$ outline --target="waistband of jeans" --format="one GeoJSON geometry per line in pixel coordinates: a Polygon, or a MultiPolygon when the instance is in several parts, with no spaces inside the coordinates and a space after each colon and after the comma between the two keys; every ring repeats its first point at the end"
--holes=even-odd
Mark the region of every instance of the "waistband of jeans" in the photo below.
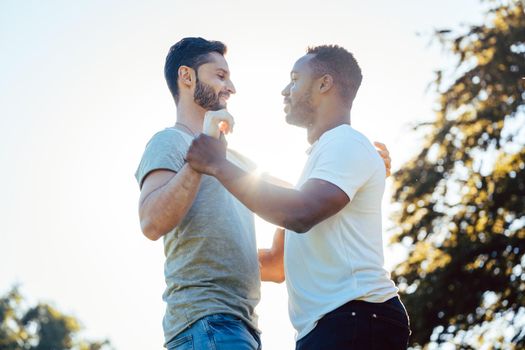
{"type": "Polygon", "coordinates": [[[373,311],[383,307],[388,309],[399,313],[406,314],[406,311],[398,296],[393,297],[384,302],[380,303],[369,302],[361,300],[352,300],[343,305],[336,309],[331,312],[343,312],[349,310],[353,310],[357,309],[373,311]]]}

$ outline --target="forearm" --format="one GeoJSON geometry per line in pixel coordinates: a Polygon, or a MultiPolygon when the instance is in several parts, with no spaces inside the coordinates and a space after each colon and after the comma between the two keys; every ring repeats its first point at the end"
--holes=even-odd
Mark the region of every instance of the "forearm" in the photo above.
{"type": "Polygon", "coordinates": [[[260,175],[260,178],[264,181],[275,185],[278,186],[286,188],[290,188],[291,189],[295,187],[291,184],[283,180],[272,176],[266,173],[264,173],[260,175]]]}
{"type": "Polygon", "coordinates": [[[302,193],[294,189],[281,187],[262,180],[254,175],[247,173],[233,164],[226,160],[218,166],[213,174],[223,185],[227,189],[247,207],[262,218],[267,221],[279,226],[287,228],[297,232],[305,232],[311,226],[307,206],[308,202],[302,193]]]}
{"type": "Polygon", "coordinates": [[[285,279],[283,266],[278,264],[277,259],[272,253],[270,249],[259,249],[258,253],[260,266],[260,275],[261,281],[270,282],[282,283],[285,279]]]}
{"type": "Polygon", "coordinates": [[[166,183],[153,191],[141,201],[139,208],[139,213],[142,230],[147,237],[153,240],[156,240],[172,230],[176,226],[178,225],[191,206],[198,190],[202,174],[194,171],[188,164],[185,164],[181,170],[166,183]]]}
{"type": "Polygon", "coordinates": [[[247,207],[264,219],[277,225],[299,233],[306,232],[316,224],[340,211],[349,201],[349,197],[337,186],[327,181],[320,179],[310,179],[303,184],[300,189],[292,189],[272,184],[246,172],[233,164],[226,159],[226,147],[224,143],[211,137],[202,134],[193,140],[187,154],[186,159],[193,169],[202,173],[214,176],[222,183],[225,188],[229,191],[247,207]]]}

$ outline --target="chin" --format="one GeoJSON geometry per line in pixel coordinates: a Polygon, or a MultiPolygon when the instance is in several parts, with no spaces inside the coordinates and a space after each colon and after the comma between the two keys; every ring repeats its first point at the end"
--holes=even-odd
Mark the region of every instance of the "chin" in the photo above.
{"type": "Polygon", "coordinates": [[[301,121],[295,118],[294,117],[292,114],[287,114],[285,118],[286,123],[295,126],[300,127],[304,127],[303,123],[301,123],[301,121]]]}
{"type": "Polygon", "coordinates": [[[226,105],[216,105],[212,107],[208,110],[213,111],[218,111],[222,109],[226,109],[226,105]]]}

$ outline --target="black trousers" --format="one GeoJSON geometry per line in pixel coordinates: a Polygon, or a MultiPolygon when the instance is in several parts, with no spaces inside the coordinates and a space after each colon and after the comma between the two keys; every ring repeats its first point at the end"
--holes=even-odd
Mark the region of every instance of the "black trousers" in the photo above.
{"type": "Polygon", "coordinates": [[[405,308],[397,296],[383,303],[373,303],[362,301],[351,301],[327,314],[321,319],[313,330],[296,343],[296,350],[337,350],[341,349],[356,350],[405,350],[408,346],[408,339],[410,334],[409,319],[405,308]]]}

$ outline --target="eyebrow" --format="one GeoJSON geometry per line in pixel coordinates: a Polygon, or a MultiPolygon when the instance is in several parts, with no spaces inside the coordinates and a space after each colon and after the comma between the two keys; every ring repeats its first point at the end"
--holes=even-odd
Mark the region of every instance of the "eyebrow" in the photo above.
{"type": "Polygon", "coordinates": [[[225,69],[221,68],[217,68],[217,71],[220,71],[226,74],[229,74],[229,71],[225,69]]]}

